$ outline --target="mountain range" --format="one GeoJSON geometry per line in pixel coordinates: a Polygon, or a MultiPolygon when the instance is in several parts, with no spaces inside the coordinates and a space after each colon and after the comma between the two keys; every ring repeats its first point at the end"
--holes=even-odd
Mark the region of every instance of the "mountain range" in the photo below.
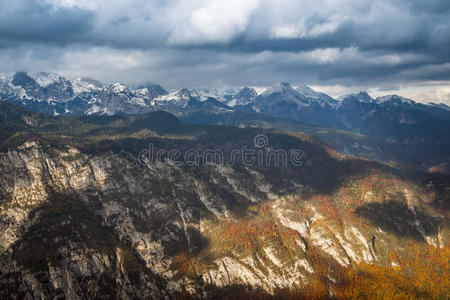
{"type": "Polygon", "coordinates": [[[139,114],[162,110],[172,113],[184,122],[191,124],[222,125],[245,127],[260,127],[280,130],[303,131],[316,136],[342,152],[365,157],[383,162],[407,163],[429,169],[447,171],[450,161],[450,108],[444,104],[423,104],[395,95],[373,98],[364,92],[346,96],[339,101],[323,93],[317,92],[305,85],[294,87],[285,82],[277,83],[258,93],[254,88],[248,87],[224,90],[210,89],[185,89],[169,92],[157,84],[142,85],[134,88],[118,83],[105,85],[96,80],[83,78],[69,80],[56,74],[43,72],[31,74],[19,72],[9,76],[0,76],[0,100],[20,105],[37,112],[42,112],[57,116],[68,115],[73,116],[94,115],[139,114]]]}

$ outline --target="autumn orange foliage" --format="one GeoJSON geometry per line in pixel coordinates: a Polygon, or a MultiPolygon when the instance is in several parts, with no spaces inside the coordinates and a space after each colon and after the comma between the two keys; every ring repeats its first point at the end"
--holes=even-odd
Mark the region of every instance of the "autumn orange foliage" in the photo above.
{"type": "Polygon", "coordinates": [[[408,250],[408,258],[402,258],[395,255],[399,261],[397,267],[380,266],[365,264],[360,264],[354,269],[349,270],[346,281],[336,287],[336,296],[340,299],[450,299],[450,248],[448,247],[441,249],[433,246],[411,245],[408,250]]]}

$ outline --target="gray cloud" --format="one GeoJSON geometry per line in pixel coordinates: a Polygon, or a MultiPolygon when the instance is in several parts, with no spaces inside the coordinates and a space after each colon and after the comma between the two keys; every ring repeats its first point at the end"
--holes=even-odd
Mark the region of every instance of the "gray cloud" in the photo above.
{"type": "Polygon", "coordinates": [[[62,7],[57,8],[50,4],[37,0],[16,0],[14,1],[0,0],[0,42],[4,47],[15,46],[20,43],[51,43],[55,44],[76,42],[84,40],[89,32],[93,30],[94,26],[95,16],[93,12],[75,7],[70,8],[62,7]]]}
{"type": "Polygon", "coordinates": [[[107,81],[123,81],[134,83],[153,81],[175,88],[188,86],[223,85],[264,85],[281,80],[304,82],[317,85],[365,86],[381,89],[387,85],[425,84],[429,81],[450,81],[450,53],[448,49],[450,42],[450,2],[446,0],[415,1],[399,0],[337,0],[307,1],[285,0],[280,1],[258,0],[189,0],[156,1],[134,0],[123,1],[83,0],[20,0],[12,1],[0,0],[0,72],[12,72],[18,69],[33,70],[44,68],[72,76],[92,75],[107,81]]]}

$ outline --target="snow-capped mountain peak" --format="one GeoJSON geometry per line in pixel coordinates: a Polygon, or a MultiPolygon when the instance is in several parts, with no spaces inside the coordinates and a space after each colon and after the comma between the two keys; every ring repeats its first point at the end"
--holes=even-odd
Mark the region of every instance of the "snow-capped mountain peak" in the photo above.
{"type": "Polygon", "coordinates": [[[29,75],[25,72],[18,72],[9,78],[8,82],[3,84],[1,93],[7,95],[8,98],[19,101],[26,100],[40,102],[44,101],[49,102],[54,102],[63,103],[72,100],[74,96],[71,82],[57,74],[40,72],[29,75]]]}
{"type": "Polygon", "coordinates": [[[192,96],[191,95],[189,90],[185,88],[179,91],[172,92],[168,94],[159,96],[153,99],[154,100],[153,103],[157,103],[158,101],[169,102],[178,102],[183,101],[190,100],[192,96]]]}
{"type": "Polygon", "coordinates": [[[310,104],[312,104],[315,102],[319,104],[319,105],[323,107],[325,106],[329,106],[333,107],[338,105],[338,101],[334,99],[328,95],[324,93],[318,92],[309,87],[309,86],[303,84],[294,89],[300,96],[301,100],[310,104]]]}
{"type": "Polygon", "coordinates": [[[254,88],[244,87],[242,89],[233,96],[232,96],[231,100],[227,102],[227,106],[228,105],[232,107],[238,105],[246,105],[253,102],[258,95],[254,88]]]}
{"type": "Polygon", "coordinates": [[[109,91],[117,94],[122,93],[129,91],[129,90],[126,86],[121,84],[122,83],[114,83],[107,87],[108,92],[109,91]]]}
{"type": "Polygon", "coordinates": [[[192,97],[193,97],[200,101],[205,101],[210,98],[214,98],[222,102],[228,102],[237,92],[238,94],[238,90],[232,89],[214,89],[204,88],[200,88],[198,89],[190,89],[189,91],[192,97]]]}
{"type": "Polygon", "coordinates": [[[185,99],[186,100],[191,98],[192,97],[189,90],[185,88],[181,90],[176,94],[182,99],[185,99]]]}
{"type": "Polygon", "coordinates": [[[254,88],[244,87],[236,94],[236,97],[256,97],[258,95],[254,88]]]}
{"type": "Polygon", "coordinates": [[[302,84],[294,89],[296,90],[296,91],[304,95],[306,95],[312,98],[318,98],[320,93],[317,92],[308,86],[304,84],[302,84]]]}
{"type": "Polygon", "coordinates": [[[367,92],[363,91],[360,92],[356,94],[351,94],[343,97],[343,101],[350,100],[355,100],[358,102],[364,102],[368,103],[374,101],[374,100],[367,92]]]}
{"type": "Polygon", "coordinates": [[[283,94],[295,94],[295,90],[293,89],[289,83],[285,82],[279,82],[265,89],[263,93],[262,92],[262,96],[269,96],[269,95],[278,93],[283,94]]]}
{"type": "Polygon", "coordinates": [[[22,88],[29,87],[35,87],[35,88],[39,87],[39,84],[31,77],[25,72],[17,72],[11,77],[10,82],[13,86],[18,87],[24,87],[22,88]]]}
{"type": "Polygon", "coordinates": [[[138,87],[135,91],[136,94],[142,97],[145,97],[149,99],[153,99],[158,97],[161,96],[169,94],[169,93],[158,84],[145,84],[147,85],[142,85],[138,87]]]}
{"type": "Polygon", "coordinates": [[[104,87],[102,83],[100,81],[88,78],[78,78],[76,79],[71,81],[72,87],[75,93],[76,94],[80,94],[84,92],[88,92],[99,91],[104,87]]]}
{"type": "Polygon", "coordinates": [[[189,91],[192,97],[196,98],[201,101],[205,101],[209,98],[214,98],[218,99],[221,98],[222,94],[216,89],[201,88],[199,89],[190,89],[189,91]]]}
{"type": "Polygon", "coordinates": [[[28,75],[35,80],[39,85],[40,86],[44,88],[54,83],[64,81],[65,79],[59,75],[55,73],[49,72],[39,72],[35,73],[32,73],[28,75]]]}
{"type": "Polygon", "coordinates": [[[308,101],[302,101],[301,95],[294,89],[292,87],[289,83],[285,82],[279,82],[265,89],[263,93],[257,98],[259,105],[272,105],[276,103],[282,103],[280,102],[288,103],[292,103],[300,107],[304,107],[309,106],[308,101]]]}

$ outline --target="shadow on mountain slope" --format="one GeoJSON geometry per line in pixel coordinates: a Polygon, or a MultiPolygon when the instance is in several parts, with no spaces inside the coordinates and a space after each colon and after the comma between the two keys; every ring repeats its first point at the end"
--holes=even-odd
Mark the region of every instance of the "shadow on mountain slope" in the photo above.
{"type": "Polygon", "coordinates": [[[63,287],[59,287],[52,283],[55,270],[65,270],[71,285],[84,291],[86,298],[100,296],[110,298],[115,298],[120,294],[124,293],[124,284],[131,284],[134,288],[141,287],[141,291],[126,290],[127,296],[131,298],[138,297],[138,292],[149,291],[149,286],[156,285],[160,291],[164,291],[167,284],[166,280],[149,269],[131,246],[125,242],[119,240],[112,228],[104,224],[100,216],[96,214],[101,204],[98,200],[91,199],[88,203],[80,199],[79,195],[68,195],[53,192],[44,205],[33,210],[30,215],[30,219],[36,219],[35,223],[26,231],[21,239],[11,246],[13,260],[27,272],[19,273],[8,273],[9,277],[13,276],[18,277],[13,281],[0,275],[1,290],[0,294],[5,298],[15,295],[29,296],[34,290],[20,285],[21,281],[26,282],[22,277],[29,273],[36,275],[37,284],[46,292],[38,297],[52,298],[64,295],[63,287]],[[84,258],[87,265],[92,266],[91,274],[84,273],[79,264],[84,258]],[[95,281],[95,287],[91,286],[95,281]]]}
{"type": "Polygon", "coordinates": [[[388,232],[400,237],[412,238],[418,241],[426,241],[424,236],[436,235],[438,232],[438,227],[440,222],[439,218],[431,216],[424,212],[416,209],[414,207],[410,209],[407,205],[398,201],[392,200],[385,203],[375,203],[377,202],[368,203],[356,209],[357,215],[370,221],[374,225],[388,232]]]}

